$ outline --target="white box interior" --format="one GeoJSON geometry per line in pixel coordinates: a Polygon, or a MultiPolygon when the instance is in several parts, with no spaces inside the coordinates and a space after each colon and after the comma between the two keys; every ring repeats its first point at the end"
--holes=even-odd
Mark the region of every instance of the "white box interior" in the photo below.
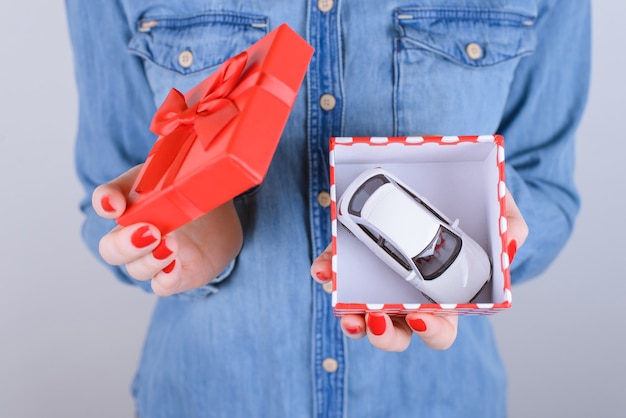
{"type": "MultiPolygon", "coordinates": [[[[427,143],[419,145],[396,143],[377,145],[358,143],[347,145],[335,143],[333,154],[335,187],[332,196],[336,202],[351,181],[364,170],[374,167],[382,167],[393,173],[453,220],[459,218],[460,228],[482,246],[491,258],[493,269],[491,286],[487,286],[472,303],[504,303],[504,275],[501,267],[502,241],[500,237],[499,171],[497,164],[497,144],[493,142],[463,142],[456,144],[427,143]]],[[[430,303],[419,291],[400,277],[341,225],[336,226],[336,303],[388,304],[425,304],[430,303]]]]}

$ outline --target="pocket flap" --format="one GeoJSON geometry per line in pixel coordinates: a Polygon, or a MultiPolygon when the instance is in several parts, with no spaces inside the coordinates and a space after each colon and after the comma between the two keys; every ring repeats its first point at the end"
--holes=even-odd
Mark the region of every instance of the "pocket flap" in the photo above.
{"type": "Polygon", "coordinates": [[[137,22],[137,31],[130,41],[128,47],[131,52],[161,67],[184,75],[203,71],[219,65],[229,58],[244,50],[264,36],[268,32],[269,22],[266,16],[229,12],[210,12],[189,17],[167,16],[146,16],[137,22]]]}
{"type": "Polygon", "coordinates": [[[528,14],[488,9],[460,8],[434,8],[407,7],[396,9],[394,14],[396,26],[399,32],[403,48],[419,48],[433,52],[457,63],[474,67],[479,67],[492,65],[532,53],[535,47],[535,36],[534,25],[536,17],[528,14]]]}

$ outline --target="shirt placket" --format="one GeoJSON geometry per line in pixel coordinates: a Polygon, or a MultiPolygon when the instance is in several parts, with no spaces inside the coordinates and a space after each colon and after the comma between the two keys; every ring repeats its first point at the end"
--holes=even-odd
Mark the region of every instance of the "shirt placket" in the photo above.
{"type": "MultiPolygon", "coordinates": [[[[310,64],[307,80],[308,101],[307,106],[308,117],[307,122],[309,170],[309,196],[310,222],[313,257],[317,257],[328,245],[331,237],[328,156],[328,146],[329,138],[341,132],[343,98],[342,98],[339,14],[341,0],[309,0],[308,33],[308,40],[316,50],[310,64]]],[[[315,410],[317,417],[341,417],[344,411],[346,366],[344,346],[344,338],[337,319],[333,313],[329,286],[314,284],[313,295],[313,354],[315,410]]]]}

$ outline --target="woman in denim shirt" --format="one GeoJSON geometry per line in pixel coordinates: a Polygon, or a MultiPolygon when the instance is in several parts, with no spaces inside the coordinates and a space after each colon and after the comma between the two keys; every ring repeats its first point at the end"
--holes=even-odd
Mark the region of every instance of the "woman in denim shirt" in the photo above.
{"type": "Polygon", "coordinates": [[[544,272],[569,237],[580,202],[573,181],[575,132],[587,97],[590,54],[590,16],[588,1],[554,0],[473,0],[425,1],[324,0],[314,1],[196,0],[161,2],[154,0],[121,0],[114,2],[66,0],[80,99],[80,120],[76,149],[77,171],[87,193],[81,207],[86,217],[82,233],[90,248],[108,262],[119,279],[165,297],[158,299],[133,388],[139,417],[501,417],[506,415],[506,379],[488,320],[482,317],[438,318],[421,313],[393,319],[384,315],[334,317],[324,282],[329,278],[330,213],[323,197],[329,190],[328,139],[333,136],[398,136],[423,133],[448,135],[502,133],[507,147],[506,179],[510,197],[508,208],[510,248],[520,245],[511,273],[514,284],[544,272]],[[153,226],[142,224],[119,228],[113,221],[125,208],[124,195],[156,138],[147,130],[154,112],[172,86],[184,92],[212,73],[224,60],[246,48],[285,21],[315,48],[315,54],[263,185],[163,238],[153,226]]]}

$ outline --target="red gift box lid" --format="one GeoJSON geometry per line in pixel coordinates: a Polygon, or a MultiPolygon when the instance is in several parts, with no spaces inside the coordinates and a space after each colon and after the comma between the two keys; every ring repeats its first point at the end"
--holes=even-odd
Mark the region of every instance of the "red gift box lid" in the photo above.
{"type": "Polygon", "coordinates": [[[155,225],[165,234],[193,220],[262,182],[269,166],[313,53],[313,48],[286,24],[282,24],[246,50],[228,60],[214,73],[184,95],[173,89],[156,113],[151,128],[159,136],[148,156],[128,197],[127,209],[116,221],[124,226],[139,222],[147,222],[155,225]]]}

